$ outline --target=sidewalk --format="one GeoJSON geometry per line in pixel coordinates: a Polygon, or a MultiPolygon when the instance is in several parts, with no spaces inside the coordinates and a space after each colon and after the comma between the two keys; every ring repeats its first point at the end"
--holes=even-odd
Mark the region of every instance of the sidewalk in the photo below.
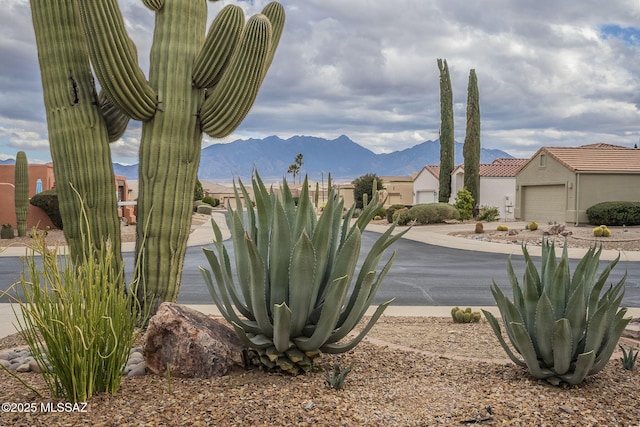
{"type": "MultiPolygon", "coordinates": [[[[417,226],[408,231],[403,238],[439,246],[465,250],[521,255],[522,251],[520,245],[496,243],[451,236],[450,233],[473,230],[474,224],[465,224],[417,226]]],[[[390,305],[385,312],[386,316],[425,316],[446,317],[450,316],[451,307],[445,306],[396,306],[390,305]]],[[[194,226],[188,241],[189,246],[207,245],[213,243],[213,233],[210,220],[202,224],[194,226]]],[[[10,304],[0,302],[0,338],[15,333],[15,318],[10,304]]],[[[225,213],[213,211],[212,217],[221,229],[224,239],[230,238],[230,233],[226,226],[225,213]]],[[[25,247],[10,247],[0,254],[0,261],[2,256],[25,256],[25,247]]],[[[214,304],[194,305],[192,307],[206,314],[219,314],[214,304]]],[[[630,261],[640,261],[640,251],[621,252],[621,260],[630,261]]],[[[587,250],[571,247],[568,251],[570,258],[581,258],[587,250]]],[[[617,250],[602,251],[601,260],[613,260],[618,254],[617,250]]],[[[387,225],[370,224],[366,230],[382,233],[388,229],[387,225]]],[[[628,308],[628,315],[635,318],[640,316],[640,307],[628,308]]],[[[527,248],[532,256],[539,256],[542,248],[535,246],[531,246],[527,248]]],[[[134,251],[135,243],[125,243],[121,246],[123,251],[134,251]]],[[[527,226],[525,222],[513,222],[509,224],[513,228],[523,228],[527,226]]],[[[497,307],[474,307],[474,310],[486,309],[498,315],[497,307]]],[[[15,310],[19,313],[20,309],[16,305],[15,310]]],[[[398,232],[404,228],[397,228],[398,232]]]]}

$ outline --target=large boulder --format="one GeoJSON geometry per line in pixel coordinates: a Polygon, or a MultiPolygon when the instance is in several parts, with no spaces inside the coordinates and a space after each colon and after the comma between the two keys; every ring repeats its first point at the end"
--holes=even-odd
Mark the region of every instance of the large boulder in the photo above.
{"type": "Polygon", "coordinates": [[[166,302],[161,304],[156,313],[149,321],[143,349],[143,355],[148,369],[153,373],[164,376],[168,367],[170,368],[170,375],[175,377],[196,378],[208,378],[225,375],[235,366],[243,366],[243,355],[244,347],[235,333],[230,327],[215,319],[182,305],[166,302]]]}

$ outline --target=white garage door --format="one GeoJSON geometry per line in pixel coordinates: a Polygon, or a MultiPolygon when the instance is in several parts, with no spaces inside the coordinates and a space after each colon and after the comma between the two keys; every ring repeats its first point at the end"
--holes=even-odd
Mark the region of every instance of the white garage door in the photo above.
{"type": "Polygon", "coordinates": [[[522,218],[528,221],[535,221],[544,223],[552,221],[560,223],[566,222],[566,194],[565,185],[546,185],[542,186],[523,186],[523,195],[522,218]]]}
{"type": "Polygon", "coordinates": [[[416,204],[423,204],[439,202],[438,201],[436,197],[436,192],[433,190],[424,190],[422,191],[417,191],[416,196],[416,204]]]}

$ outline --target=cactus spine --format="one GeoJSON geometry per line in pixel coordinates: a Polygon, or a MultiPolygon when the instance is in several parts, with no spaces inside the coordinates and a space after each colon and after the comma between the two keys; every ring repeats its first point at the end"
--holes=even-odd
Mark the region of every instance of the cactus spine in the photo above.
{"type": "Polygon", "coordinates": [[[65,236],[73,259],[79,259],[84,252],[81,234],[81,202],[75,193],[74,188],[84,200],[94,245],[100,247],[109,239],[112,243],[115,259],[120,259],[120,235],[116,195],[114,189],[115,178],[113,173],[108,136],[111,124],[100,112],[101,105],[97,97],[86,47],[78,19],[76,0],[30,0],[37,47],[48,127],[48,134],[65,236]]]}
{"type": "Polygon", "coordinates": [[[26,236],[27,224],[28,202],[29,181],[28,170],[28,164],[26,154],[23,150],[17,153],[14,174],[14,181],[15,189],[14,196],[16,215],[18,235],[20,238],[26,236]]]}
{"type": "Polygon", "coordinates": [[[279,3],[271,3],[259,14],[250,18],[245,25],[241,7],[229,5],[222,9],[205,35],[207,13],[205,0],[144,0],[143,4],[156,13],[154,37],[150,55],[149,81],[145,79],[135,60],[135,48],[127,35],[116,0],[77,1],[92,63],[106,97],[126,116],[143,121],[139,158],[139,195],[138,202],[137,253],[140,258],[140,275],[139,300],[154,312],[160,302],[177,300],[191,219],[192,199],[200,157],[202,132],[217,138],[230,134],[243,120],[253,103],[271,62],[284,25],[284,10],[279,3]]]}

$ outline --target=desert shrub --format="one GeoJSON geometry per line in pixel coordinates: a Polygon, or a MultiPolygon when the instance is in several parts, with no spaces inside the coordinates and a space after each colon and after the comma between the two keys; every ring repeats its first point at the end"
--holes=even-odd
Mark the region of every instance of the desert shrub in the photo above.
{"type": "Polygon", "coordinates": [[[410,208],[407,213],[409,221],[415,221],[419,224],[440,223],[444,222],[446,220],[457,219],[459,218],[459,214],[456,208],[449,204],[445,203],[430,203],[428,204],[424,204],[416,205],[410,208]]]}
{"type": "Polygon", "coordinates": [[[205,196],[202,200],[202,202],[214,207],[218,206],[220,202],[219,201],[218,199],[210,196],[205,196]]]}
{"type": "Polygon", "coordinates": [[[505,225],[500,225],[497,227],[497,231],[508,231],[509,229],[509,227],[505,225]]]}
{"type": "Polygon", "coordinates": [[[594,225],[601,224],[607,224],[612,226],[631,225],[640,225],[640,202],[620,201],[612,201],[599,203],[588,208],[586,211],[589,223],[594,225]]]}
{"type": "Polygon", "coordinates": [[[31,205],[41,208],[48,216],[56,228],[63,229],[62,219],[60,213],[57,193],[55,188],[53,189],[43,191],[33,196],[30,200],[31,205]]]}
{"type": "Polygon", "coordinates": [[[193,212],[197,212],[198,206],[202,205],[203,204],[202,200],[197,200],[193,202],[193,212]]]}
{"type": "Polygon", "coordinates": [[[385,211],[385,215],[386,217],[388,222],[391,223],[393,222],[393,216],[396,211],[400,209],[406,208],[406,206],[402,204],[395,204],[388,207],[385,211]]]}
{"type": "Polygon", "coordinates": [[[410,219],[408,214],[409,210],[409,209],[405,208],[401,208],[403,209],[396,210],[393,215],[392,222],[397,222],[398,225],[406,225],[409,223],[410,219]]]}
{"type": "Polygon", "coordinates": [[[197,207],[197,213],[207,215],[211,215],[211,214],[213,210],[212,206],[211,206],[207,204],[202,204],[197,207]]]}
{"type": "Polygon", "coordinates": [[[459,219],[464,221],[472,218],[474,209],[474,204],[475,202],[472,196],[470,191],[464,188],[457,193],[454,205],[459,213],[459,219]]]}
{"type": "Polygon", "coordinates": [[[480,221],[485,221],[490,222],[497,221],[500,217],[499,209],[494,206],[482,206],[478,215],[476,219],[480,221]]]}

